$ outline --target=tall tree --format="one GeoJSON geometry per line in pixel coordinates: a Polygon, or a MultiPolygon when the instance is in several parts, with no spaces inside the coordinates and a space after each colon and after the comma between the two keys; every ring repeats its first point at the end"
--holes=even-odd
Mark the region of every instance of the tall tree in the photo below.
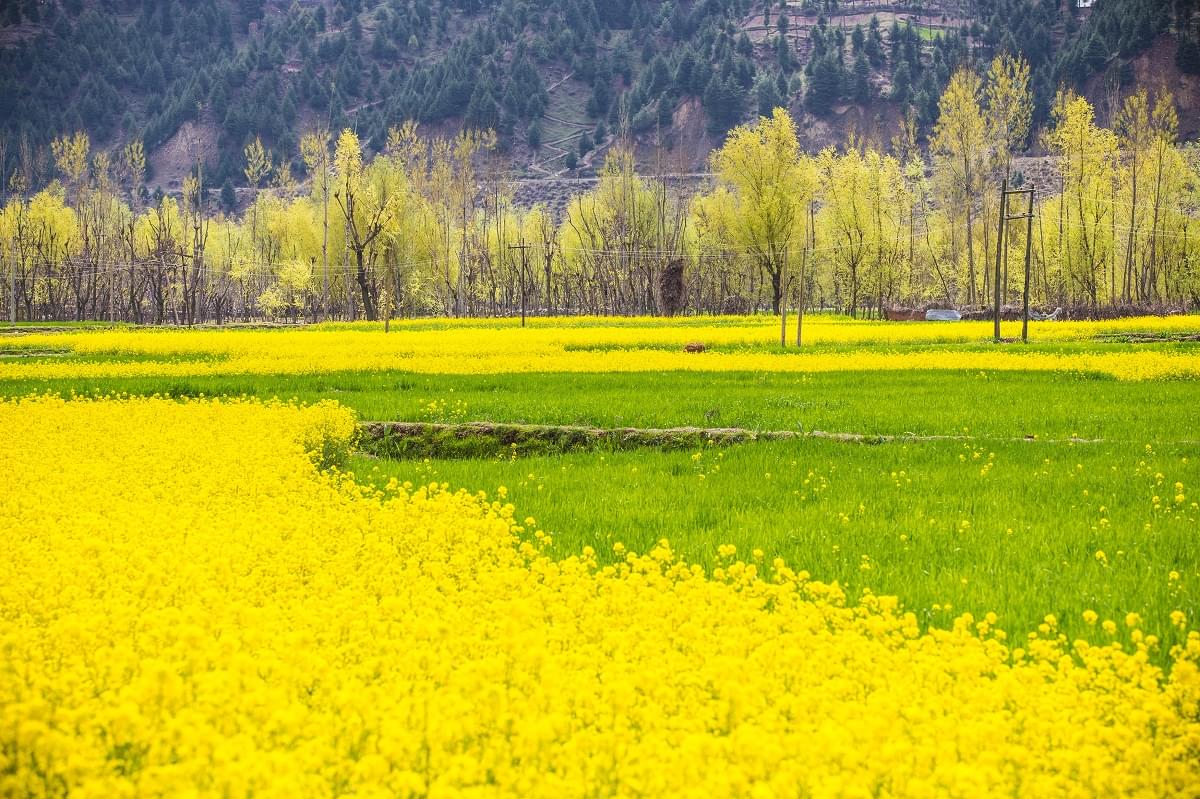
{"type": "Polygon", "coordinates": [[[1178,183],[1178,176],[1170,174],[1170,163],[1177,158],[1175,148],[1178,131],[1178,119],[1173,97],[1168,90],[1158,92],[1152,104],[1144,88],[1126,98],[1117,119],[1117,132],[1125,166],[1129,211],[1122,285],[1122,297],[1129,302],[1136,293],[1137,299],[1144,301],[1154,299],[1160,271],[1159,224],[1166,198],[1171,187],[1178,183]],[[1144,215],[1148,210],[1150,215],[1150,238],[1145,256],[1135,278],[1134,245],[1144,215]],[[1142,191],[1147,181],[1151,182],[1151,201],[1148,209],[1142,201],[1142,191]]]}
{"type": "Polygon", "coordinates": [[[1030,132],[1033,109],[1033,99],[1030,87],[1030,70],[1028,62],[1022,57],[1003,53],[995,57],[991,63],[986,79],[987,120],[998,168],[1006,178],[1010,176],[1013,154],[1022,146],[1030,132]]]}
{"type": "Polygon", "coordinates": [[[762,117],[754,125],[737,127],[729,135],[724,145],[712,155],[712,168],[718,179],[734,196],[736,226],[740,242],[768,275],[771,281],[773,310],[779,314],[785,289],[784,274],[788,250],[796,236],[796,228],[804,203],[797,188],[805,180],[800,170],[800,153],[794,121],[785,110],[777,108],[770,118],[762,117]]]}
{"type": "Polygon", "coordinates": [[[328,240],[329,226],[328,222],[330,165],[330,154],[329,149],[331,137],[328,131],[322,129],[310,132],[302,136],[300,143],[301,154],[312,181],[313,193],[320,199],[322,210],[322,269],[323,281],[322,304],[324,312],[328,312],[330,280],[328,253],[328,240]]]}
{"type": "Polygon", "coordinates": [[[1118,149],[1117,137],[1113,132],[1096,125],[1093,107],[1083,97],[1074,96],[1065,98],[1056,114],[1056,124],[1046,140],[1058,154],[1064,182],[1064,192],[1058,199],[1064,219],[1063,231],[1058,244],[1060,267],[1070,290],[1082,293],[1093,307],[1098,307],[1104,282],[1105,267],[1112,254],[1111,224],[1105,222],[1113,212],[1112,193],[1118,149]]]}
{"type": "Polygon", "coordinates": [[[1121,298],[1126,302],[1131,302],[1135,291],[1134,248],[1142,217],[1140,195],[1144,185],[1145,163],[1154,139],[1151,120],[1151,107],[1148,95],[1144,88],[1125,99],[1116,121],[1116,127],[1124,163],[1124,174],[1128,195],[1128,209],[1125,253],[1122,274],[1121,298]]]}
{"type": "MultiPolygon", "coordinates": [[[[993,59],[985,79],[988,131],[990,140],[991,162],[987,175],[989,180],[983,188],[982,205],[986,219],[992,218],[993,208],[990,201],[1001,178],[1006,181],[1011,177],[1013,155],[1024,143],[1030,131],[1033,109],[1033,98],[1030,89],[1030,72],[1028,63],[1020,56],[1014,57],[1002,52],[993,59]]],[[[1009,274],[1006,260],[1000,282],[1006,293],[1009,286],[1009,274]]],[[[985,234],[985,245],[991,239],[985,234]]],[[[997,206],[994,213],[998,214],[1000,210],[997,206]]],[[[991,229],[985,225],[985,233],[991,229]]]]}
{"type": "Polygon", "coordinates": [[[366,252],[393,219],[397,198],[384,175],[370,174],[364,168],[361,144],[356,134],[349,129],[345,129],[338,138],[334,158],[334,165],[337,181],[333,195],[345,220],[346,243],[355,255],[355,278],[359,287],[364,313],[368,321],[377,321],[376,289],[368,273],[366,252]]]}
{"type": "Polygon", "coordinates": [[[79,201],[79,192],[83,189],[88,167],[90,147],[90,140],[86,133],[77,130],[73,135],[60,137],[54,140],[51,147],[56,166],[65,179],[68,190],[68,201],[79,201]]]}
{"type": "Polygon", "coordinates": [[[271,151],[264,147],[260,137],[256,137],[253,141],[245,147],[244,154],[246,165],[243,171],[250,188],[258,189],[270,175],[273,169],[273,157],[271,151]]]}
{"type": "Polygon", "coordinates": [[[964,222],[967,258],[967,304],[975,304],[978,294],[974,247],[974,201],[981,190],[981,182],[989,155],[987,128],[980,105],[981,81],[969,67],[962,67],[954,73],[939,103],[939,117],[934,129],[931,145],[936,173],[951,205],[958,208],[964,222]]]}
{"type": "Polygon", "coordinates": [[[135,140],[127,144],[123,151],[122,165],[130,182],[130,194],[131,202],[136,206],[140,198],[141,190],[145,175],[145,154],[142,140],[135,140]]]}

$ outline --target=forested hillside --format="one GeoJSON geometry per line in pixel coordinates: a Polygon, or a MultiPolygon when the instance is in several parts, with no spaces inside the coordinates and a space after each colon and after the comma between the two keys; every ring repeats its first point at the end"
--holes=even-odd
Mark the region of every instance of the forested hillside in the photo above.
{"type": "MultiPolygon", "coordinates": [[[[306,175],[298,141],[307,130],[354,128],[369,152],[382,150],[389,128],[414,119],[428,134],[492,128],[510,165],[529,176],[592,174],[619,133],[627,134],[643,163],[668,151],[675,171],[702,170],[710,151],[730,127],[783,105],[800,121],[801,145],[811,151],[858,136],[885,146],[910,122],[923,143],[938,119],[938,101],[955,66],[987,63],[1000,50],[1021,55],[1030,63],[1034,129],[1046,124],[1057,86],[1063,84],[1119,98],[1140,83],[1133,64],[1156,40],[1172,51],[1171,70],[1200,73],[1197,17],[1188,0],[1100,0],[1093,9],[1076,9],[1074,0],[929,0],[904,6],[857,0],[659,2],[655,0],[307,0],[288,3],[259,0],[98,0],[5,3],[0,20],[0,166],[8,193],[33,192],[55,176],[50,142],[79,130],[129,178],[127,147],[143,147],[141,185],[175,194],[198,165],[203,190],[221,189],[232,206],[238,188],[257,188],[245,168],[245,147],[258,139],[283,182],[306,175]]],[[[1196,109],[1181,108],[1181,134],[1192,133],[1196,109]]]]}

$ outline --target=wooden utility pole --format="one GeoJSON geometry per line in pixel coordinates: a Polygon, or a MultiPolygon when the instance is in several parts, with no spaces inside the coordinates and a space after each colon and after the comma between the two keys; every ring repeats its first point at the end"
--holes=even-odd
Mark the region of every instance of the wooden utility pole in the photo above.
{"type": "Polygon", "coordinates": [[[1029,303],[1029,296],[1031,272],[1032,226],[1034,214],[1034,191],[1031,187],[1028,191],[1028,205],[1026,217],[1027,225],[1023,296],[1023,308],[1022,341],[1028,343],[1029,303]]]}
{"type": "Polygon", "coordinates": [[[509,249],[521,251],[519,284],[520,288],[521,326],[526,327],[526,299],[525,280],[527,252],[530,246],[522,241],[519,244],[509,245],[509,249]]]}
{"type": "Polygon", "coordinates": [[[9,268],[9,280],[10,322],[15,326],[17,319],[17,303],[16,280],[16,273],[18,265],[18,247],[15,236],[11,248],[11,260],[9,268]]]}
{"type": "Polygon", "coordinates": [[[815,200],[810,200],[807,208],[808,222],[808,229],[805,236],[805,246],[800,273],[800,281],[796,333],[796,348],[802,348],[802,331],[803,319],[807,300],[805,278],[810,257],[815,254],[816,241],[815,220],[815,200]]]}
{"type": "Polygon", "coordinates": [[[321,160],[323,220],[322,225],[322,270],[323,278],[322,311],[326,321],[332,317],[330,306],[330,279],[328,249],[329,220],[328,191],[329,168],[328,163],[328,143],[323,145],[321,160]]]}
{"type": "Polygon", "coordinates": [[[330,172],[329,153],[332,125],[332,112],[334,100],[336,96],[336,82],[331,81],[330,101],[325,129],[317,134],[321,138],[322,147],[320,163],[322,172],[323,237],[322,242],[323,285],[322,308],[326,320],[332,319],[332,310],[330,306],[330,270],[328,250],[329,216],[329,180],[330,172]]]}
{"type": "Polygon", "coordinates": [[[1003,243],[1007,213],[1006,204],[1008,193],[1008,181],[1006,177],[1003,182],[1000,199],[996,259],[994,277],[994,339],[997,344],[1001,339],[1001,266],[1003,251],[1003,243]]]}

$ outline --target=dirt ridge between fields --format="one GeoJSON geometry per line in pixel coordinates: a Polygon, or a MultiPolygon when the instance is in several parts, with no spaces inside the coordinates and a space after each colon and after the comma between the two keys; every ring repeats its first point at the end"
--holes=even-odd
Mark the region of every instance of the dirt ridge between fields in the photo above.
{"type": "MultiPolygon", "coordinates": [[[[941,441],[971,441],[979,438],[966,435],[871,434],[808,430],[754,430],[734,427],[608,428],[577,425],[554,425],[482,422],[448,423],[385,421],[367,421],[360,424],[360,448],[368,454],[395,459],[488,457],[503,454],[531,455],[600,450],[624,450],[646,448],[673,450],[710,446],[723,446],[760,441],[777,441],[810,438],[862,444],[880,444],[898,441],[926,442],[941,441]]],[[[1024,435],[1009,440],[1049,443],[1103,443],[1100,439],[1044,439],[1024,435]]]]}

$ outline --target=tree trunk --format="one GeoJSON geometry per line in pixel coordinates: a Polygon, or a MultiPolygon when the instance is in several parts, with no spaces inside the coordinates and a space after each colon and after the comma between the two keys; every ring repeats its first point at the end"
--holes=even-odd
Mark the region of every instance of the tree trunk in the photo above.
{"type": "Polygon", "coordinates": [[[767,268],[770,276],[772,291],[772,309],[774,314],[780,314],[782,295],[782,269],[778,266],[773,267],[769,264],[767,268]]]}
{"type": "Polygon", "coordinates": [[[359,284],[364,311],[367,321],[377,321],[377,313],[364,263],[364,252],[360,249],[355,249],[356,263],[356,279],[359,284]]]}
{"type": "Polygon", "coordinates": [[[973,224],[972,201],[968,196],[966,208],[966,240],[968,260],[968,284],[967,301],[968,305],[974,305],[976,301],[976,282],[973,240],[973,224]]]}

